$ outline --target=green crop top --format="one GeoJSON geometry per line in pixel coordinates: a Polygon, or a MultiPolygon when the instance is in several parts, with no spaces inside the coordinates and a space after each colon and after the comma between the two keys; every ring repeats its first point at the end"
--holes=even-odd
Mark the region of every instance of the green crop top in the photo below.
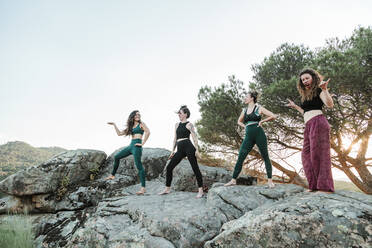
{"type": "Polygon", "coordinates": [[[132,135],[137,134],[141,134],[141,136],[144,132],[145,131],[141,129],[140,124],[139,124],[134,128],[132,130],[132,135]]]}

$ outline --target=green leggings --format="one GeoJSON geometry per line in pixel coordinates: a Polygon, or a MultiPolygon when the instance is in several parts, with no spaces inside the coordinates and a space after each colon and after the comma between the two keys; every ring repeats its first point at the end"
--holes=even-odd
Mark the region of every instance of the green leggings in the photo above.
{"type": "Polygon", "coordinates": [[[246,132],[245,137],[242,144],[240,148],[238,159],[235,166],[233,174],[233,178],[236,179],[241,172],[243,163],[248,154],[252,149],[255,144],[258,146],[261,155],[264,160],[268,179],[272,178],[272,166],[268,154],[267,143],[267,139],[262,127],[259,127],[258,124],[254,124],[246,126],[246,132]]]}
{"type": "Polygon", "coordinates": [[[136,143],[141,143],[141,139],[132,139],[132,140],[129,146],[123,149],[116,154],[115,153],[114,160],[114,164],[112,173],[113,177],[115,175],[119,165],[120,161],[120,159],[124,158],[130,155],[131,154],[133,154],[135,164],[137,168],[140,179],[140,180],[142,187],[145,187],[145,171],[141,162],[142,148],[141,146],[135,146],[136,143]]]}

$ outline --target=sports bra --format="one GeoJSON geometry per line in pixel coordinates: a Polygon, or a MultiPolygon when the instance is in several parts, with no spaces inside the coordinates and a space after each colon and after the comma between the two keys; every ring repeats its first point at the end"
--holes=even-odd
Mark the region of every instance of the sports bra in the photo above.
{"type": "Polygon", "coordinates": [[[189,129],[186,128],[187,123],[189,123],[188,121],[184,123],[180,122],[176,130],[176,139],[189,138],[190,134],[191,133],[189,129]]]}
{"type": "Polygon", "coordinates": [[[134,128],[132,130],[132,135],[137,134],[141,134],[141,136],[144,132],[145,131],[141,129],[140,124],[139,124],[134,128]]]}
{"type": "Polygon", "coordinates": [[[244,124],[247,124],[249,122],[257,122],[258,124],[259,120],[260,122],[262,118],[260,114],[259,113],[259,108],[256,104],[253,110],[250,114],[247,114],[247,108],[245,109],[244,116],[244,124]]]}
{"type": "Polygon", "coordinates": [[[304,113],[311,110],[322,110],[322,108],[324,105],[324,104],[320,97],[320,94],[322,90],[319,88],[318,87],[316,96],[315,96],[310,100],[305,100],[305,101],[301,103],[301,107],[304,111],[304,113]]]}

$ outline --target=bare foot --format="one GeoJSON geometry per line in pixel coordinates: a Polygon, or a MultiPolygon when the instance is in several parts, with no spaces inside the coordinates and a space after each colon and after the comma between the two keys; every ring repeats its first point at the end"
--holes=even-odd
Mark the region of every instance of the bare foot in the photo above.
{"type": "Polygon", "coordinates": [[[145,191],[146,192],[145,188],[141,188],[141,190],[137,192],[136,191],[136,195],[144,195],[145,191]]]}
{"type": "Polygon", "coordinates": [[[226,187],[229,186],[233,186],[236,185],[236,180],[234,180],[232,179],[231,181],[223,185],[226,187]]]}
{"type": "Polygon", "coordinates": [[[165,189],[161,192],[157,194],[159,195],[163,195],[171,193],[170,192],[170,190],[169,189],[165,189]]]}
{"type": "Polygon", "coordinates": [[[268,182],[268,187],[270,188],[274,188],[275,186],[276,185],[272,182],[268,182]]]}
{"type": "Polygon", "coordinates": [[[200,198],[203,197],[204,193],[205,192],[198,192],[197,196],[196,197],[196,198],[200,198]]]}
{"type": "Polygon", "coordinates": [[[115,176],[112,175],[110,176],[104,179],[107,180],[111,180],[115,179],[115,176]]]}
{"type": "Polygon", "coordinates": [[[316,192],[318,190],[311,189],[307,189],[307,192],[316,192]]]}

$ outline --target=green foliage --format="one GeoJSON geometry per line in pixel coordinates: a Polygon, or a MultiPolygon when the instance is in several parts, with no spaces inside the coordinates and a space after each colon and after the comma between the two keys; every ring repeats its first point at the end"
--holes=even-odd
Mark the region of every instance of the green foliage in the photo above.
{"type": "Polygon", "coordinates": [[[242,99],[247,93],[244,88],[243,82],[235,79],[232,75],[229,79],[229,83],[223,84],[219,87],[213,89],[207,86],[204,87],[199,90],[198,99],[199,99],[198,103],[200,107],[201,119],[196,124],[197,129],[201,139],[205,143],[228,148],[232,146],[234,148],[239,147],[241,140],[236,124],[238,116],[240,115],[243,106],[242,99]]]}
{"type": "Polygon", "coordinates": [[[23,142],[16,141],[14,142],[9,142],[3,145],[0,145],[0,181],[4,179],[8,176],[20,170],[27,168],[27,167],[37,165],[49,159],[55,155],[67,150],[57,147],[44,148],[44,147],[39,148],[35,148],[23,142]]]}
{"type": "Polygon", "coordinates": [[[91,180],[93,181],[97,176],[99,172],[99,168],[98,166],[93,168],[92,168],[88,171],[90,171],[90,180],[91,180]]]}
{"type": "Polygon", "coordinates": [[[25,248],[30,248],[34,247],[33,242],[34,236],[32,232],[32,225],[31,221],[27,215],[9,215],[0,219],[0,247],[25,248]]]}
{"type": "Polygon", "coordinates": [[[68,176],[64,176],[61,181],[60,184],[59,188],[57,189],[57,193],[56,198],[57,200],[61,200],[66,193],[68,189],[69,183],[70,185],[70,180],[68,176]]]}

